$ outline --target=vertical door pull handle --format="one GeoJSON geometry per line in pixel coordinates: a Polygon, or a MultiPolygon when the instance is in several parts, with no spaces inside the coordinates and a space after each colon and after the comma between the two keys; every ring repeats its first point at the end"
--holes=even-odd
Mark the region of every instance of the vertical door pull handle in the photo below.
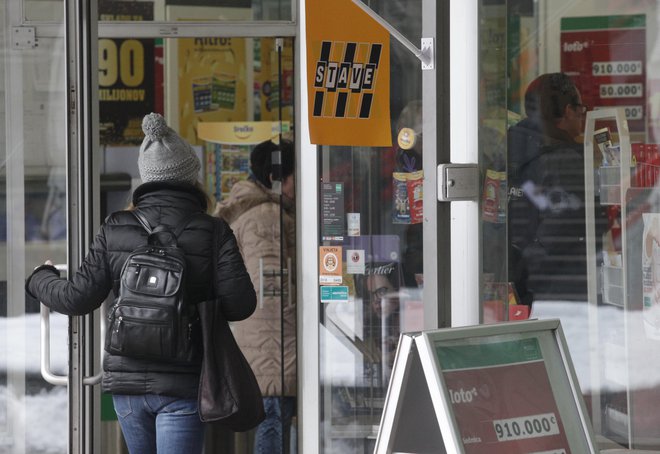
{"type": "MultiPolygon", "coordinates": [[[[50,366],[51,359],[50,338],[50,309],[40,302],[40,327],[41,353],[40,357],[41,375],[48,383],[55,385],[68,385],[68,375],[57,375],[52,372],[50,366]]],[[[83,384],[92,386],[101,382],[103,372],[102,367],[104,352],[104,343],[106,327],[107,324],[105,315],[101,313],[100,322],[100,327],[101,363],[99,367],[99,373],[93,376],[83,377],[83,384]]],[[[57,264],[53,266],[58,270],[66,272],[68,269],[66,264],[57,264]]]]}
{"type": "Polygon", "coordinates": [[[50,368],[50,316],[49,308],[40,303],[40,323],[41,345],[41,374],[45,381],[54,385],[68,385],[68,376],[57,375],[53,373],[50,368]]]}

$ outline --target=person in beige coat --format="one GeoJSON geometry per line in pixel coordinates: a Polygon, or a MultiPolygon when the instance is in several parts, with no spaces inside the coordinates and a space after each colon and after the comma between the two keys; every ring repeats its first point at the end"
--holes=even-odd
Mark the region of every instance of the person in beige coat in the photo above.
{"type": "Polygon", "coordinates": [[[233,184],[228,198],[218,203],[214,215],[221,217],[229,224],[234,233],[258,297],[257,309],[249,319],[233,324],[232,329],[236,339],[257,377],[264,399],[266,418],[256,430],[254,453],[276,454],[288,452],[291,421],[295,409],[296,383],[296,315],[295,286],[287,284],[295,278],[294,266],[295,252],[294,180],[294,150],[291,142],[283,141],[280,146],[268,140],[256,146],[250,156],[250,179],[233,184]],[[281,166],[273,165],[273,152],[281,154],[281,166]],[[273,181],[281,181],[281,195],[273,190],[273,181]],[[282,268],[286,268],[289,275],[280,272],[282,268]],[[284,357],[284,368],[280,367],[284,357]]]}

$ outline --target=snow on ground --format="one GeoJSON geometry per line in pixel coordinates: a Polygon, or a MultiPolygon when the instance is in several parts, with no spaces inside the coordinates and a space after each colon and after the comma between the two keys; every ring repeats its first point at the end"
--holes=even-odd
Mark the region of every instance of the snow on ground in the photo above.
{"type": "MultiPolygon", "coordinates": [[[[24,370],[29,374],[40,374],[40,354],[41,350],[40,341],[40,314],[28,314],[23,317],[0,317],[0,371],[4,372],[8,370],[24,370]]],[[[50,313],[50,327],[51,341],[50,345],[51,355],[51,372],[59,374],[65,374],[67,362],[67,329],[68,317],[55,313],[50,313]]]]}
{"type": "Polygon", "coordinates": [[[583,393],[614,391],[623,391],[628,386],[632,389],[646,389],[660,387],[660,341],[648,333],[644,324],[642,311],[630,311],[626,313],[620,308],[608,305],[600,306],[589,316],[588,305],[584,303],[557,301],[534,302],[531,318],[544,319],[556,318],[560,320],[569,348],[572,361],[583,393]]]}
{"type": "Polygon", "coordinates": [[[36,394],[17,396],[9,392],[7,387],[3,386],[0,389],[0,450],[0,454],[14,454],[18,453],[35,454],[66,454],[68,438],[67,391],[65,386],[56,387],[49,390],[43,389],[36,394]]]}
{"type": "MultiPolygon", "coordinates": [[[[0,454],[20,453],[33,454],[66,454],[68,438],[67,392],[66,386],[50,386],[40,378],[40,329],[39,314],[29,314],[23,317],[0,318],[0,454]]],[[[67,317],[60,314],[50,314],[51,336],[51,372],[61,375],[65,373],[67,361],[67,317]]]]}
{"type": "MultiPolygon", "coordinates": [[[[588,303],[559,301],[539,301],[534,303],[531,318],[546,319],[559,319],[568,345],[573,365],[583,393],[622,391],[628,384],[634,389],[660,387],[660,341],[646,334],[641,312],[629,312],[625,314],[621,308],[608,305],[590,309],[588,303]]],[[[363,315],[358,310],[362,305],[332,304],[324,305],[326,323],[320,333],[320,341],[322,356],[321,382],[353,386],[359,384],[364,373],[364,364],[368,363],[362,352],[372,344],[361,342],[364,336],[361,322],[363,315]]],[[[386,376],[390,371],[382,371],[386,376]]]]}
{"type": "MultiPolygon", "coordinates": [[[[633,389],[660,386],[660,341],[647,337],[640,312],[630,312],[624,316],[622,309],[611,306],[601,306],[590,316],[587,303],[549,301],[534,303],[531,318],[549,319],[559,318],[583,393],[623,390],[627,379],[633,389]],[[598,335],[590,337],[590,328],[598,326],[598,335]],[[594,358],[600,363],[600,368],[594,368],[594,358]],[[635,371],[627,375],[626,370],[635,371]]],[[[33,454],[65,454],[67,440],[67,399],[66,386],[48,386],[40,377],[40,339],[38,314],[29,314],[24,317],[0,318],[0,418],[0,454],[22,452],[33,454]],[[19,388],[13,391],[16,382],[7,383],[7,373],[18,372],[17,377],[23,377],[23,369],[27,378],[27,390],[19,388]],[[22,443],[25,449],[17,449],[22,443]]],[[[359,314],[350,313],[337,317],[355,328],[352,342],[342,342],[337,338],[351,330],[321,330],[321,344],[326,356],[326,364],[333,364],[327,371],[332,377],[322,377],[322,381],[353,383],[363,373],[358,341],[362,333],[354,317],[359,314]]],[[[66,369],[67,355],[67,317],[51,313],[51,371],[62,375],[66,369]]]]}

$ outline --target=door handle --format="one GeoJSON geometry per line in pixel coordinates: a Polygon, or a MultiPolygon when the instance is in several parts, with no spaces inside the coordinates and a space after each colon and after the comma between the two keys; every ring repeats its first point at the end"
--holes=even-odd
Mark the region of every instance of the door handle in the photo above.
{"type": "Polygon", "coordinates": [[[68,385],[68,376],[64,375],[57,375],[53,373],[50,368],[50,325],[49,308],[42,303],[40,303],[40,325],[41,347],[41,354],[40,358],[41,368],[41,376],[49,383],[55,385],[68,385]]]}
{"type": "Polygon", "coordinates": [[[264,297],[268,296],[272,297],[281,296],[283,291],[287,298],[288,305],[292,306],[292,294],[291,290],[292,281],[291,262],[291,258],[287,258],[287,267],[279,271],[275,269],[264,269],[263,258],[259,258],[259,280],[258,303],[258,308],[263,309],[264,305],[264,297]],[[282,283],[280,283],[280,290],[274,289],[266,292],[264,288],[264,277],[277,277],[283,274],[287,276],[287,290],[283,289],[282,283]]]}
{"type": "MultiPolygon", "coordinates": [[[[40,364],[42,377],[49,383],[55,385],[68,385],[68,375],[59,375],[52,373],[50,365],[51,353],[50,344],[50,309],[40,302],[40,331],[41,349],[40,364]]],[[[100,326],[101,364],[99,368],[99,373],[95,375],[83,377],[83,384],[91,386],[100,383],[103,374],[102,367],[104,352],[104,342],[107,322],[104,314],[101,314],[100,321],[100,326]]],[[[67,264],[58,264],[54,267],[61,271],[67,272],[67,264]]]]}
{"type": "MultiPolygon", "coordinates": [[[[68,382],[68,375],[57,375],[52,372],[50,366],[50,309],[40,302],[40,323],[41,345],[41,376],[49,383],[55,385],[66,385],[68,382]]],[[[100,329],[101,349],[99,373],[95,375],[83,377],[83,384],[92,386],[100,383],[103,375],[102,367],[104,352],[104,343],[106,328],[106,318],[102,315],[100,318],[100,329]]]]}

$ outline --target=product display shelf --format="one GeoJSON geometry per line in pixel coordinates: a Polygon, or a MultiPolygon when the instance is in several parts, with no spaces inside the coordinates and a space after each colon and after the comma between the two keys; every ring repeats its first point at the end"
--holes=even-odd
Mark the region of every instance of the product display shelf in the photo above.
{"type": "MultiPolygon", "coordinates": [[[[625,213],[625,194],[630,185],[631,153],[630,135],[624,108],[605,108],[587,112],[584,137],[585,195],[589,313],[589,341],[591,351],[596,351],[605,344],[610,343],[609,348],[625,352],[622,355],[591,357],[591,379],[595,389],[606,389],[613,385],[626,388],[626,374],[621,372],[628,372],[627,339],[625,316],[626,311],[625,244],[619,252],[613,249],[611,241],[598,241],[595,214],[608,207],[620,207],[620,213],[625,213]],[[601,156],[594,138],[597,122],[616,123],[616,130],[611,132],[617,137],[620,150],[619,165],[608,165],[596,158],[601,156]],[[599,307],[603,305],[611,305],[620,309],[621,315],[609,329],[618,331],[621,335],[613,336],[611,332],[603,332],[599,322],[599,307]],[[603,244],[602,250],[597,250],[598,244],[603,244]],[[621,365],[622,356],[626,363],[621,365]]],[[[600,396],[596,390],[592,398],[592,421],[594,425],[620,443],[629,444],[631,437],[628,411],[630,399],[617,396],[615,403],[609,395],[600,396]]],[[[619,213],[618,222],[622,230],[616,233],[624,239],[626,226],[619,213]]]]}
{"type": "MultiPolygon", "coordinates": [[[[608,108],[587,112],[584,138],[585,186],[585,198],[589,286],[589,303],[601,302],[621,307],[624,307],[625,283],[622,263],[625,263],[625,247],[620,251],[596,251],[596,221],[593,214],[597,211],[596,203],[605,206],[619,205],[621,213],[625,213],[625,193],[630,186],[631,170],[631,147],[628,126],[623,108],[608,108]],[[616,129],[620,150],[620,166],[596,165],[594,156],[597,152],[594,140],[595,125],[598,120],[616,121],[616,129]],[[593,258],[603,260],[601,264],[593,258]]],[[[618,219],[621,226],[620,237],[625,238],[625,223],[618,219]]],[[[601,244],[608,244],[605,240],[601,244]]]]}

